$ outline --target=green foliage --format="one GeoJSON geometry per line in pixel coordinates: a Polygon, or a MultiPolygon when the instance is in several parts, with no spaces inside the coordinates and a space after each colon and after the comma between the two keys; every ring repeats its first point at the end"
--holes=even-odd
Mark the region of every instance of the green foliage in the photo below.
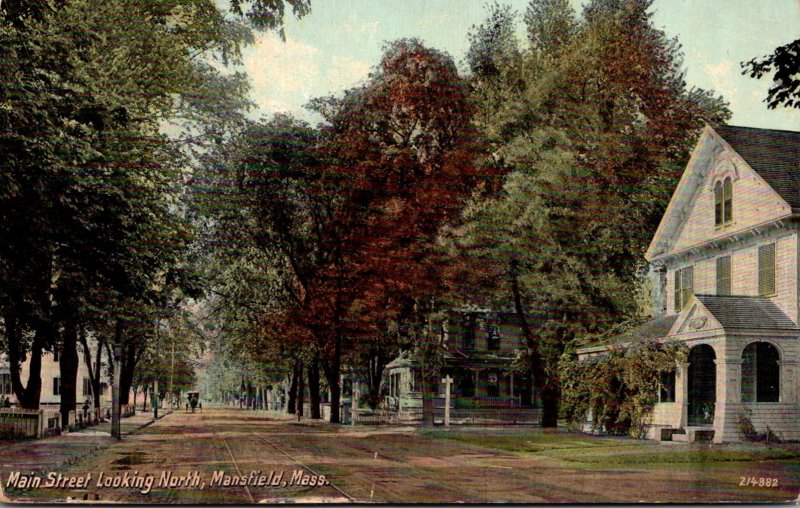
{"type": "Polygon", "coordinates": [[[660,374],[674,371],[679,363],[685,360],[687,352],[684,345],[676,342],[671,343],[644,342],[627,348],[612,348],[604,355],[579,361],[574,353],[565,353],[559,362],[562,392],[561,415],[572,425],[578,427],[584,424],[591,411],[593,429],[613,434],[630,434],[636,437],[642,436],[659,396],[660,374]]]}
{"type": "MultiPolygon", "coordinates": [[[[21,383],[17,366],[29,355],[34,358],[60,344],[63,329],[80,321],[106,341],[126,342],[123,381],[128,380],[159,320],[185,296],[198,296],[199,282],[194,273],[197,257],[190,249],[195,232],[186,215],[183,181],[198,152],[216,137],[197,135],[222,132],[238,121],[247,105],[245,76],[224,71],[222,66],[239,61],[241,47],[253,41],[250,26],[220,11],[212,0],[180,0],[95,2],[76,0],[32,2],[9,1],[0,3],[0,44],[5,50],[0,66],[0,193],[0,235],[11,240],[0,245],[0,309],[7,324],[4,341],[11,361],[14,390],[25,406],[37,407],[40,387],[37,372],[32,370],[28,388],[21,383]],[[171,122],[174,137],[166,136],[160,129],[171,122]]],[[[283,10],[283,1],[255,2],[247,12],[261,19],[270,10],[283,10]]],[[[309,2],[293,2],[297,16],[307,13],[309,2]]],[[[258,28],[278,28],[282,15],[258,28]]]]}
{"type": "Polygon", "coordinates": [[[724,101],[710,92],[686,87],[679,43],[653,26],[649,0],[594,0],[586,5],[583,19],[578,21],[567,2],[559,0],[532,0],[524,18],[529,32],[529,47],[519,49],[511,35],[515,17],[509,10],[494,5],[485,23],[472,30],[470,55],[474,55],[472,80],[476,107],[475,124],[489,144],[482,163],[505,177],[500,185],[485,188],[466,210],[463,224],[444,235],[453,255],[452,300],[497,308],[515,307],[538,318],[527,335],[532,369],[540,389],[559,385],[558,359],[571,338],[597,333],[641,312],[643,256],[704,122],[723,122],[731,115],[724,101]]]}
{"type": "Polygon", "coordinates": [[[751,442],[772,442],[774,443],[783,441],[783,439],[778,435],[767,425],[764,432],[758,432],[752,422],[751,417],[752,415],[750,410],[745,409],[739,416],[737,423],[737,428],[743,440],[751,442]]]}
{"type": "MultiPolygon", "coordinates": [[[[215,233],[235,240],[238,249],[217,248],[217,255],[247,269],[239,260],[262,258],[261,296],[252,316],[254,336],[243,349],[267,360],[318,354],[335,402],[339,393],[339,374],[343,361],[368,358],[374,389],[397,334],[390,331],[400,316],[412,315],[415,299],[434,293],[439,282],[437,271],[440,258],[434,242],[440,227],[456,218],[482,176],[473,166],[474,142],[469,126],[471,112],[467,83],[459,77],[452,57],[410,38],[389,43],[378,67],[364,86],[346,92],[342,99],[320,99],[311,105],[324,115],[327,123],[316,129],[285,115],[247,126],[222,158],[223,163],[205,172],[196,199],[199,206],[214,223],[215,233]]],[[[214,289],[225,298],[238,294],[214,289]]],[[[240,301],[230,299],[232,305],[243,307],[240,301]]],[[[238,277],[230,289],[242,283],[238,277]]]]}
{"type": "Polygon", "coordinates": [[[774,109],[780,106],[800,108],[800,38],[785,45],[777,47],[771,55],[764,56],[760,59],[755,58],[747,62],[742,63],[743,70],[742,74],[750,74],[751,77],[759,79],[766,75],[772,74],[773,83],[769,90],[765,101],[770,109],[774,109]]]}
{"type": "Polygon", "coordinates": [[[574,12],[568,0],[531,0],[525,13],[524,20],[527,28],[528,38],[531,48],[544,58],[557,58],[562,49],[570,45],[578,31],[578,23],[574,12]]]}

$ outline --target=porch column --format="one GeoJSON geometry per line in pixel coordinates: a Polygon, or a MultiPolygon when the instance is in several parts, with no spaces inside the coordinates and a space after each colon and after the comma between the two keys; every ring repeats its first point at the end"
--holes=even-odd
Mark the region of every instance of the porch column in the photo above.
{"type": "Polygon", "coordinates": [[[716,400],[713,426],[715,431],[713,442],[719,443],[726,441],[730,441],[730,436],[726,436],[726,426],[730,428],[730,422],[736,415],[727,413],[729,405],[733,405],[732,412],[740,400],[740,391],[739,384],[741,376],[741,368],[742,360],[738,359],[717,359],[715,361],[716,369],[716,400]]]}
{"type": "Polygon", "coordinates": [[[779,375],[779,388],[780,396],[779,401],[782,403],[797,403],[797,362],[791,361],[778,361],[779,375]]]}
{"type": "Polygon", "coordinates": [[[689,362],[678,364],[676,375],[676,404],[679,404],[681,409],[680,428],[685,428],[688,424],[688,384],[689,362]]]}

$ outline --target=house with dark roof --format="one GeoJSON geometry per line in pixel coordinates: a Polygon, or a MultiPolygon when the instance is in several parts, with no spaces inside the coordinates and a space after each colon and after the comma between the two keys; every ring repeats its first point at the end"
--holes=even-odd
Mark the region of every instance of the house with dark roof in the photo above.
{"type": "MultiPolygon", "coordinates": [[[[616,342],[629,343],[645,339],[682,341],[689,349],[688,360],[663,379],[659,401],[652,414],[648,435],[655,439],[692,440],[702,437],[721,443],[742,440],[741,423],[750,422],[758,433],[772,432],[785,439],[800,440],[800,375],[797,368],[800,357],[800,272],[798,262],[800,223],[800,133],[731,126],[705,127],[647,251],[654,298],[654,319],[616,338],[616,342]]],[[[602,354],[608,346],[600,345],[578,350],[580,359],[602,354]]]]}
{"type": "MultiPolygon", "coordinates": [[[[439,339],[434,359],[422,357],[421,352],[413,350],[404,352],[385,367],[382,382],[384,400],[389,410],[396,414],[399,421],[418,421],[423,419],[423,396],[422,373],[424,366],[434,371],[435,386],[431,389],[434,421],[443,419],[447,387],[438,381],[449,376],[452,381],[450,388],[450,414],[452,423],[515,423],[538,424],[541,420],[541,410],[537,405],[532,380],[528,374],[516,365],[517,356],[525,346],[525,339],[515,313],[483,309],[450,310],[437,324],[439,339]]],[[[528,315],[529,322],[535,322],[536,316],[528,315]]]]}

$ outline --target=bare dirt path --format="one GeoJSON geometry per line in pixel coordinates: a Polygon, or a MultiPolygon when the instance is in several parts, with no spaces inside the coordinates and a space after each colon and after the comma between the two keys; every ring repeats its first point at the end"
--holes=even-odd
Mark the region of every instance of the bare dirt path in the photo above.
{"type": "MultiPolygon", "coordinates": [[[[36,444],[37,454],[4,453],[0,443],[0,480],[6,487],[11,471],[25,469],[36,470],[39,477],[51,472],[69,477],[92,476],[89,488],[58,488],[6,489],[6,495],[16,500],[57,501],[98,497],[104,502],[149,503],[274,503],[288,501],[469,503],[482,502],[554,503],[559,502],[777,502],[795,500],[800,492],[800,462],[790,449],[764,452],[764,460],[753,460],[740,448],[709,445],[662,445],[626,439],[594,438],[566,433],[550,434],[534,428],[444,429],[431,430],[412,427],[365,427],[333,426],[318,422],[297,422],[285,416],[227,408],[206,408],[205,413],[176,413],[127,437],[118,443],[97,440],[80,459],[60,467],[47,465],[47,448],[36,444]],[[95,486],[101,472],[107,478],[154,478],[152,487],[124,485],[105,487],[95,486]],[[776,479],[777,486],[740,485],[741,477],[776,479]]],[[[57,439],[80,439],[66,436],[57,439]]]]}

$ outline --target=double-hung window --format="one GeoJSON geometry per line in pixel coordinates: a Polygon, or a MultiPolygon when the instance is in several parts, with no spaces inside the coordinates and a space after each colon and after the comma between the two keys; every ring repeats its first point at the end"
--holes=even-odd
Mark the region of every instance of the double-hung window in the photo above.
{"type": "Polygon", "coordinates": [[[687,304],[693,292],[693,266],[674,271],[674,306],[675,312],[680,312],[687,304]]]}
{"type": "Polygon", "coordinates": [[[723,227],[732,223],[732,181],[730,177],[726,177],[724,181],[719,181],[715,184],[714,191],[715,213],[715,227],[723,227]]]}

